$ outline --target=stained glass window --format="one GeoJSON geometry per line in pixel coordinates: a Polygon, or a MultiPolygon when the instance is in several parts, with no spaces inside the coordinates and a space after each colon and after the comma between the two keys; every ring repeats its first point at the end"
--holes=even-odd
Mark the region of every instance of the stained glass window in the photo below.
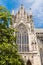
{"type": "Polygon", "coordinates": [[[17,28],[18,32],[16,32],[16,43],[18,46],[18,51],[21,52],[28,52],[29,50],[29,44],[28,40],[29,42],[27,30],[25,26],[26,25],[20,24],[17,28]]]}

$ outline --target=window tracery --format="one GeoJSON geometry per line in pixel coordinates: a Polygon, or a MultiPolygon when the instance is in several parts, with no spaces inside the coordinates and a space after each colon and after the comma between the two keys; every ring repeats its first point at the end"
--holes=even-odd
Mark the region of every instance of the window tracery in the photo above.
{"type": "Polygon", "coordinates": [[[29,39],[28,41],[28,35],[27,30],[25,26],[26,25],[20,24],[17,28],[18,32],[16,32],[16,43],[18,46],[18,51],[21,52],[28,52],[29,51],[29,47],[28,43],[29,39]]]}

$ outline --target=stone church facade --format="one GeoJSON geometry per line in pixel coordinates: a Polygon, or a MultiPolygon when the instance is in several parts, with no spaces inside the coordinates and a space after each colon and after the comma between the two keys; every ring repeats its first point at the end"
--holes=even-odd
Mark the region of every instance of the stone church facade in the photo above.
{"type": "Polygon", "coordinates": [[[41,65],[41,61],[40,52],[39,45],[37,44],[39,44],[36,33],[34,28],[34,24],[32,16],[31,7],[30,9],[29,16],[25,10],[24,6],[22,4],[18,12],[14,15],[14,11],[12,11],[12,20],[13,24],[12,27],[18,30],[17,31],[17,32],[13,34],[16,34],[16,43],[18,46],[18,51],[22,56],[24,60],[26,65],[41,65]]]}

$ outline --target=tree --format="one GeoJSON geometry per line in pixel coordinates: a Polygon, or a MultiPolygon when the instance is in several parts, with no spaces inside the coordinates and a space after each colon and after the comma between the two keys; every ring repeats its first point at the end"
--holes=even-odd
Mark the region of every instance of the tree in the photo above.
{"type": "Polygon", "coordinates": [[[8,42],[6,43],[12,43],[17,39],[15,38],[13,32],[14,34],[14,29],[13,28],[9,28],[9,21],[11,25],[12,18],[11,14],[9,12],[5,7],[1,6],[0,7],[0,38],[1,36],[0,41],[1,43],[6,42],[4,43],[8,42]],[[7,13],[7,14],[6,15],[6,13],[7,13]],[[6,39],[6,40],[5,41],[5,39],[6,39]]]}
{"type": "Polygon", "coordinates": [[[21,63],[21,65],[24,65],[25,63],[23,59],[24,58],[20,58],[19,60],[21,63]]]}
{"type": "Polygon", "coordinates": [[[5,27],[8,27],[10,22],[11,25],[12,23],[12,17],[10,13],[5,7],[1,6],[0,7],[0,22],[2,23],[7,26],[5,27]],[[4,22],[5,23],[3,23],[3,22],[4,22]]]}
{"type": "Polygon", "coordinates": [[[18,59],[20,59],[20,55],[18,54],[17,45],[15,44],[16,40],[16,37],[14,35],[14,29],[13,28],[9,28],[9,23],[8,25],[10,19],[10,23],[12,19],[10,18],[12,18],[11,15],[10,16],[8,12],[4,7],[0,6],[0,65],[21,65],[22,62],[18,59]],[[7,16],[6,14],[7,12],[7,16]]]}

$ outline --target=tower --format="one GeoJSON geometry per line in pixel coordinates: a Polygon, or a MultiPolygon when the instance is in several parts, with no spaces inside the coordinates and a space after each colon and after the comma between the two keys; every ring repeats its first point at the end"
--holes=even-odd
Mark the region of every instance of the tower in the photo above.
{"type": "Polygon", "coordinates": [[[13,21],[13,27],[18,30],[17,31],[15,34],[16,34],[16,43],[18,46],[18,51],[22,56],[24,60],[26,65],[41,65],[40,54],[38,46],[38,42],[34,29],[34,25],[32,15],[31,9],[30,7],[30,12],[29,16],[25,10],[24,6],[22,4],[19,10],[16,14],[17,15],[13,15],[12,21],[13,19],[12,23],[13,21]]]}

